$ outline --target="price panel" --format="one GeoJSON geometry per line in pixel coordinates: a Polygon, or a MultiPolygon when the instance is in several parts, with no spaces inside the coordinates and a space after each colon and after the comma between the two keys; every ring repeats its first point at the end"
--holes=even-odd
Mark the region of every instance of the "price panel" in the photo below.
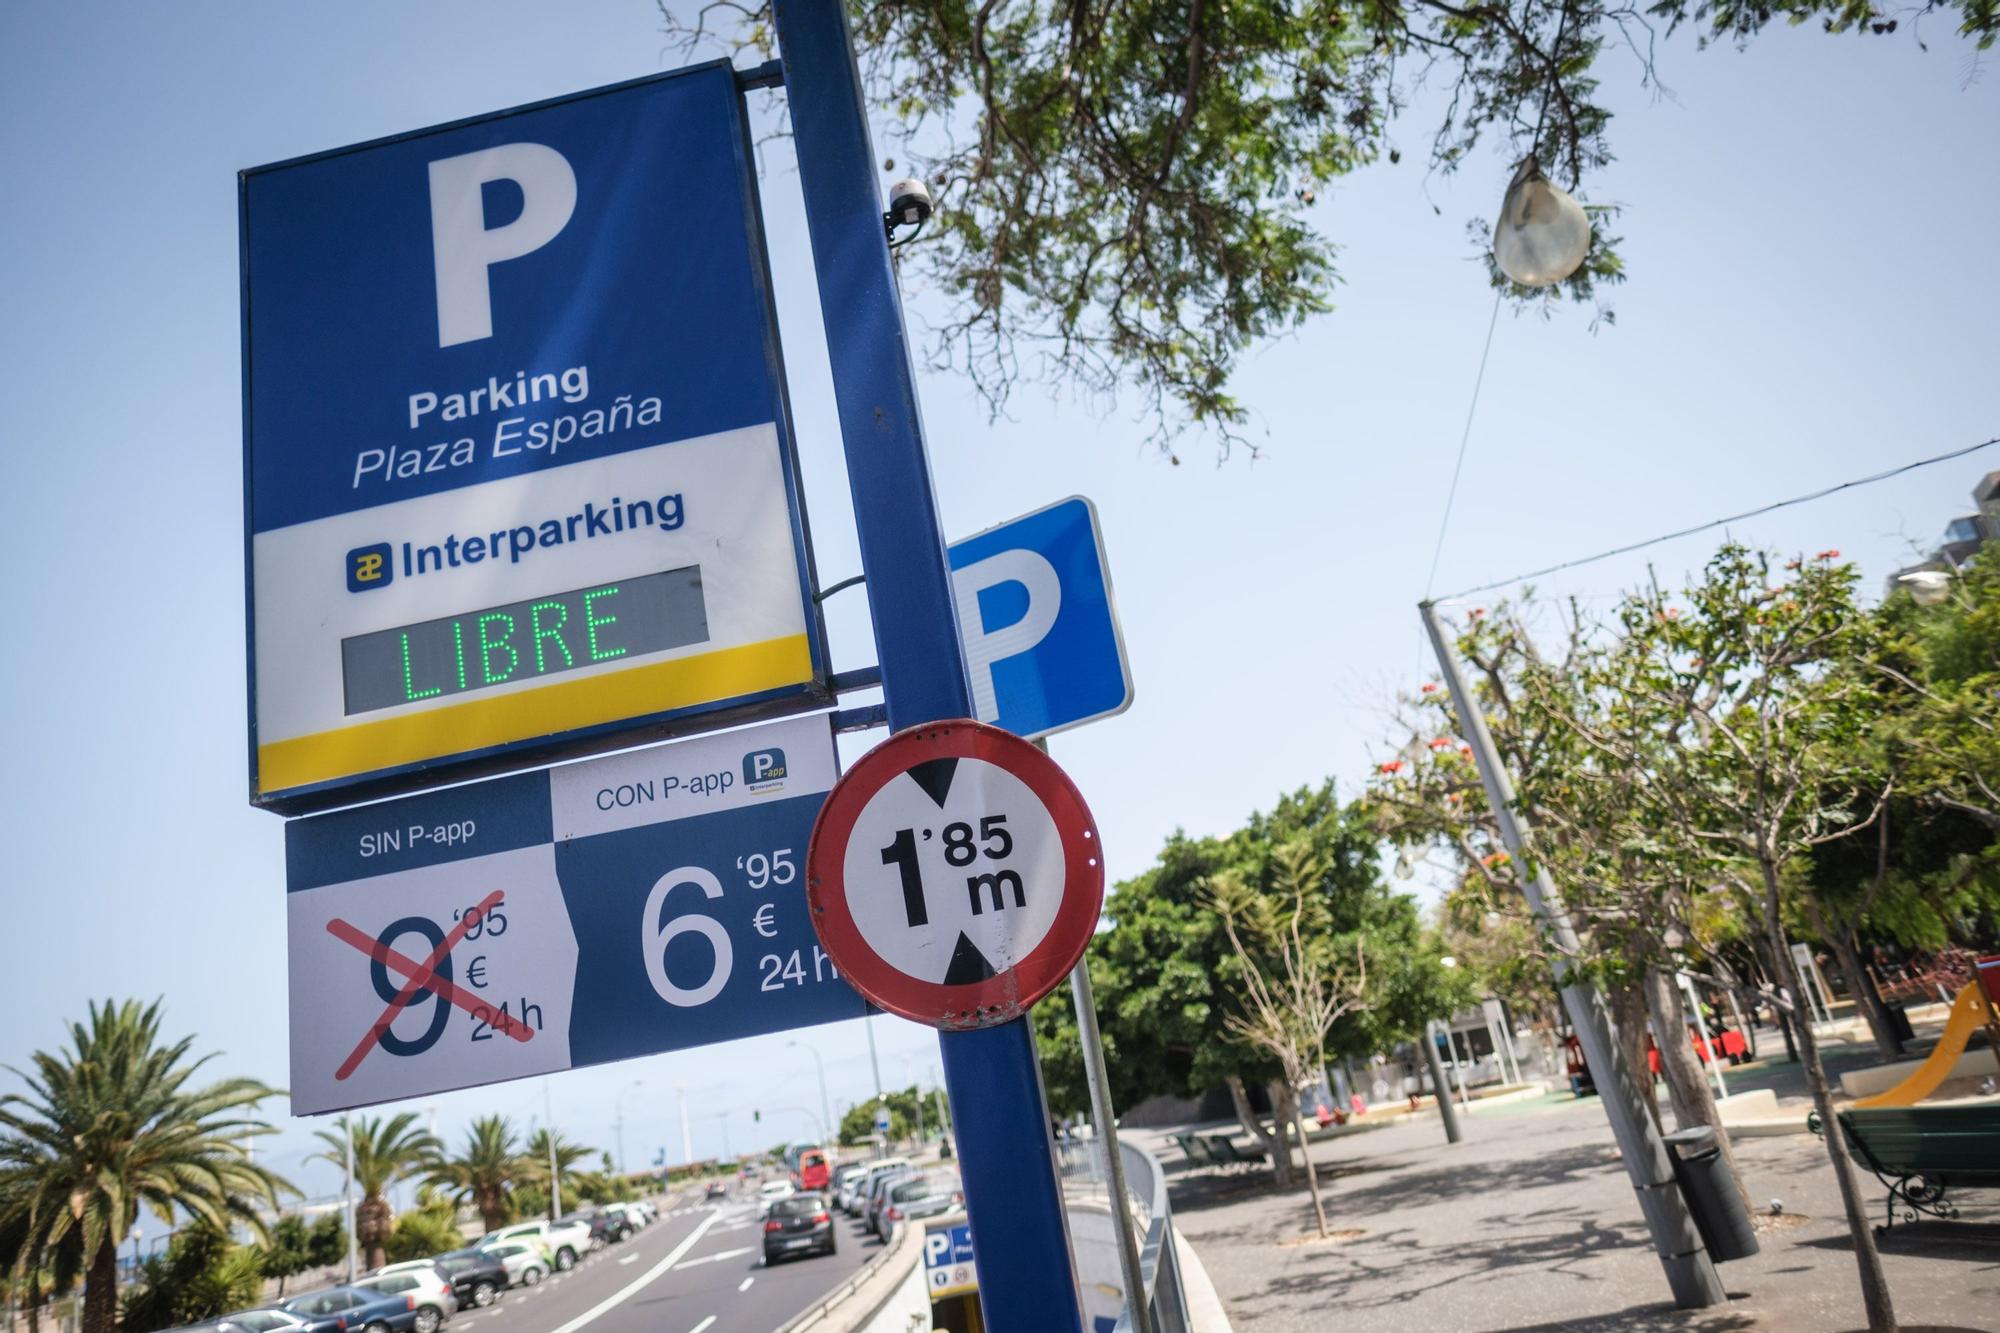
{"type": "Polygon", "coordinates": [[[867,1009],[816,939],[805,908],[804,865],[812,825],[838,773],[829,720],[819,715],[292,822],[287,837],[293,1113],[313,1114],[861,1016],[867,1009]]]}

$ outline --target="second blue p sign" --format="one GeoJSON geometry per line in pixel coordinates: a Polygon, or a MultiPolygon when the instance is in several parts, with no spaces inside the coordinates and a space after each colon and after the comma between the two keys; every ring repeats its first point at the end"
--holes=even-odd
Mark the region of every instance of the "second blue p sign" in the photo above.
{"type": "Polygon", "coordinates": [[[1072,497],[951,545],[948,552],[976,718],[1032,740],[1124,711],[1134,697],[1095,509],[1087,498],[1072,497]]]}

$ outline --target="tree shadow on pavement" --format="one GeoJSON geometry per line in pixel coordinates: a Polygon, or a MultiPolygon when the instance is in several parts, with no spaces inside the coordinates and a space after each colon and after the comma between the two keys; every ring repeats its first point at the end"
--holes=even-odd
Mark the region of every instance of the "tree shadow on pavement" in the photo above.
{"type": "MultiPolygon", "coordinates": [[[[1477,1283],[1502,1278],[1523,1267],[1539,1270],[1544,1280],[1562,1278],[1595,1284],[1605,1279],[1586,1268],[1587,1263],[1611,1251],[1627,1251],[1646,1244],[1645,1228],[1641,1222],[1606,1226],[1582,1209],[1563,1207],[1477,1219],[1476,1234],[1442,1238],[1422,1235],[1408,1227],[1393,1227],[1341,1245],[1313,1251],[1310,1241],[1297,1252],[1319,1261],[1303,1272],[1296,1268],[1271,1276],[1260,1291],[1231,1297],[1232,1304],[1253,1312],[1267,1305],[1275,1309],[1358,1312],[1394,1306],[1455,1282],[1477,1283]]],[[[1241,1233],[1243,1239],[1276,1241],[1269,1234],[1241,1233]]]]}
{"type": "MultiPolygon", "coordinates": [[[[1919,1220],[1912,1222],[1899,1222],[1885,1234],[1877,1234],[1877,1246],[1885,1256],[1898,1255],[1976,1263],[2000,1269],[2000,1225],[1974,1222],[1919,1220]]],[[[1803,1247],[1827,1250],[1852,1251],[1852,1238],[1843,1228],[1838,1234],[1800,1242],[1803,1247]]]]}
{"type": "Polygon", "coordinates": [[[1512,1333],[1668,1333],[1742,1333],[1769,1327],[1748,1314],[1717,1310],[1680,1310],[1670,1305],[1657,1304],[1632,1307],[1608,1314],[1525,1325],[1508,1325],[1512,1333]]]}
{"type": "MultiPolygon", "coordinates": [[[[1304,1179],[1282,1189],[1275,1184],[1267,1168],[1253,1172],[1210,1172],[1186,1176],[1169,1182],[1169,1202],[1175,1214],[1233,1205],[1268,1196],[1295,1196],[1309,1208],[1309,1191],[1304,1179]]],[[[1391,1160],[1318,1164],[1317,1173],[1323,1190],[1347,1178],[1397,1169],[1402,1163],[1391,1160]]]]}

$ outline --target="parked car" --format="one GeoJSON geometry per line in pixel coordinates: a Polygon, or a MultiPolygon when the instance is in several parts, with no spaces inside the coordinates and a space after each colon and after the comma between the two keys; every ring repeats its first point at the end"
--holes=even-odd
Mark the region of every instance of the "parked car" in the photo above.
{"type": "Polygon", "coordinates": [[[763,1252],[766,1265],[796,1254],[835,1254],[837,1247],[837,1237],[825,1195],[815,1192],[793,1194],[773,1201],[763,1227],[763,1252]]]}
{"type": "Polygon", "coordinates": [[[868,1165],[859,1163],[842,1166],[835,1171],[829,1193],[832,1200],[847,1212],[847,1201],[853,1187],[866,1175],[868,1165]]]}
{"type": "Polygon", "coordinates": [[[887,1238],[890,1228],[882,1223],[882,1215],[887,1208],[892,1190],[900,1184],[913,1179],[920,1179],[923,1173],[913,1165],[877,1178],[869,1199],[864,1206],[863,1219],[865,1229],[887,1238]]]}
{"type": "MultiPolygon", "coordinates": [[[[450,1282],[461,1309],[472,1307],[483,1308],[492,1305],[510,1283],[506,1268],[489,1253],[473,1249],[464,1249],[435,1256],[431,1261],[450,1282]]],[[[385,1272],[398,1266],[392,1265],[385,1272]]]]}
{"type": "Polygon", "coordinates": [[[889,1172],[912,1169],[908,1158],[898,1156],[884,1158],[868,1164],[866,1173],[854,1188],[846,1210],[851,1216],[861,1216],[864,1212],[869,1198],[878,1179],[889,1172]]]}
{"type": "Polygon", "coordinates": [[[419,1333],[430,1333],[459,1309],[451,1281],[439,1272],[435,1265],[427,1262],[423,1266],[407,1268],[396,1272],[378,1272],[355,1283],[356,1288],[376,1291],[388,1296],[409,1295],[415,1299],[420,1316],[419,1333]]]}
{"type": "Polygon", "coordinates": [[[622,1242],[638,1231],[639,1223],[630,1210],[616,1204],[598,1207],[588,1219],[589,1235],[595,1244],[606,1245],[622,1242]]]}
{"type": "Polygon", "coordinates": [[[212,1328],[215,1333],[283,1333],[307,1327],[306,1321],[300,1317],[279,1309],[253,1309],[225,1315],[209,1323],[190,1327],[206,1330],[212,1328]]]}
{"type": "Polygon", "coordinates": [[[878,1232],[886,1241],[896,1223],[936,1216],[963,1207],[963,1194],[957,1189],[957,1180],[946,1177],[933,1177],[921,1174],[897,1180],[888,1187],[886,1199],[877,1217],[878,1232]]]}
{"type": "Polygon", "coordinates": [[[539,1219],[532,1222],[519,1223],[490,1233],[477,1242],[475,1248],[485,1249],[502,1242],[533,1238],[545,1244],[557,1271],[568,1271],[590,1247],[590,1229],[588,1223],[563,1220],[555,1222],[539,1219]]]}
{"type": "Polygon", "coordinates": [[[797,1191],[790,1181],[781,1178],[764,1182],[759,1188],[757,1197],[763,1211],[767,1216],[775,1203],[793,1196],[797,1191]]]}
{"type": "Polygon", "coordinates": [[[626,1210],[636,1221],[642,1227],[658,1219],[658,1208],[648,1200],[623,1200],[616,1205],[626,1210]]]}
{"type": "Polygon", "coordinates": [[[413,1294],[388,1295],[361,1287],[338,1286],[289,1297],[275,1307],[301,1318],[300,1333],[430,1333],[443,1321],[428,1305],[422,1308],[413,1294]]]}
{"type": "Polygon", "coordinates": [[[544,1247],[533,1237],[499,1243],[482,1251],[502,1264],[511,1286],[531,1287],[537,1285],[550,1271],[552,1264],[544,1247]]]}

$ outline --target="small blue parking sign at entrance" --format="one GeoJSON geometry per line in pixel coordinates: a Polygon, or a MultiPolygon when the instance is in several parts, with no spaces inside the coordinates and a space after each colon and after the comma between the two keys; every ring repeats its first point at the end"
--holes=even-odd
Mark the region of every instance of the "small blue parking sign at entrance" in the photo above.
{"type": "Polygon", "coordinates": [[[1095,507],[1084,497],[1074,496],[951,545],[948,552],[976,717],[1030,740],[1125,711],[1133,694],[1095,507]]]}

